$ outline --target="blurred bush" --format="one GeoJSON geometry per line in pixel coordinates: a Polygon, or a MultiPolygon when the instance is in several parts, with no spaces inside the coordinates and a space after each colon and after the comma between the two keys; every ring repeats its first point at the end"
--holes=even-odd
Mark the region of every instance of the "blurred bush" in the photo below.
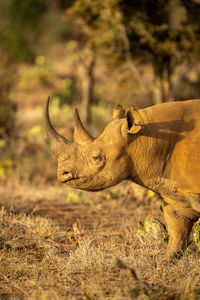
{"type": "Polygon", "coordinates": [[[76,0],[69,11],[74,17],[82,31],[87,37],[86,42],[95,50],[96,54],[106,59],[106,62],[112,69],[127,62],[127,68],[130,71],[129,76],[138,85],[144,85],[140,74],[139,74],[136,62],[143,64],[150,64],[154,73],[155,80],[154,85],[157,85],[157,91],[154,96],[154,102],[156,103],[174,100],[174,86],[173,77],[178,66],[184,61],[189,62],[192,56],[199,60],[200,46],[200,33],[199,29],[200,13],[200,5],[199,1],[181,1],[177,0],[161,1],[146,0],[136,1],[120,1],[116,0],[104,1],[92,1],[76,0]]]}
{"type": "Polygon", "coordinates": [[[15,119],[16,105],[8,98],[2,98],[0,94],[0,138],[7,138],[7,137],[12,135],[14,128],[15,123],[15,119]]]}
{"type": "Polygon", "coordinates": [[[53,96],[59,99],[60,105],[65,105],[66,103],[70,105],[74,102],[75,98],[77,95],[78,91],[77,91],[75,83],[73,79],[68,77],[64,80],[63,85],[65,86],[61,89],[55,91],[53,96]]]}
{"type": "Polygon", "coordinates": [[[0,48],[0,58],[1,56],[0,65],[0,83],[1,81],[0,88],[0,138],[6,138],[12,134],[14,127],[15,123],[15,119],[16,105],[11,99],[9,95],[11,88],[13,84],[15,71],[15,66],[9,56],[4,50],[0,48]]]}
{"type": "MultiPolygon", "coordinates": [[[[16,66],[19,61],[32,61],[34,57],[34,43],[41,24],[39,21],[46,9],[45,1],[41,0],[8,0],[6,1],[0,1],[0,54],[1,58],[0,65],[0,79],[1,83],[0,90],[0,137],[4,138],[10,136],[14,129],[16,106],[10,98],[10,92],[15,82],[16,78],[15,74],[16,70],[16,66]]],[[[46,74],[42,73],[41,78],[46,80],[46,74]]]]}
{"type": "Polygon", "coordinates": [[[199,250],[200,250],[200,222],[199,220],[194,224],[193,229],[193,238],[199,250]]]}
{"type": "Polygon", "coordinates": [[[23,89],[34,85],[42,85],[47,86],[51,84],[54,77],[50,62],[48,58],[42,55],[37,55],[39,56],[36,56],[34,64],[29,67],[29,68],[22,70],[19,81],[19,87],[23,89]]]}
{"type": "Polygon", "coordinates": [[[9,53],[11,57],[18,61],[31,61],[34,57],[34,49],[33,45],[36,40],[38,31],[39,33],[41,23],[40,20],[47,8],[45,1],[41,0],[9,0],[5,1],[0,1],[0,25],[1,23],[0,34],[1,48],[3,48],[9,53]]]}

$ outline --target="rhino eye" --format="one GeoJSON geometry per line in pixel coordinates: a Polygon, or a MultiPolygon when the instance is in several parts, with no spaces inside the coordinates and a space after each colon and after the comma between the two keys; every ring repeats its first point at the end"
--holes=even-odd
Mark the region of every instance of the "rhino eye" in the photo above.
{"type": "Polygon", "coordinates": [[[103,158],[100,156],[93,156],[94,161],[97,162],[101,162],[103,158]]]}

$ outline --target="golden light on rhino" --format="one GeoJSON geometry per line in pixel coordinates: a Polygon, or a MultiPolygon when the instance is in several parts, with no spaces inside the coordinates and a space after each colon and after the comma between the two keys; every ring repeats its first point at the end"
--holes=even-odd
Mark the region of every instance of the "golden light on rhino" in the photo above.
{"type": "Polygon", "coordinates": [[[113,112],[113,119],[106,127],[101,135],[94,139],[85,129],[76,110],[75,115],[74,142],[69,141],[55,131],[49,117],[49,104],[50,98],[48,98],[45,110],[45,124],[48,142],[53,153],[57,156],[58,164],[58,177],[60,181],[74,188],[90,191],[98,191],[115,185],[125,180],[134,182],[151,190],[160,195],[164,202],[164,214],[170,236],[166,254],[170,258],[180,253],[187,248],[190,233],[193,225],[200,216],[200,100],[191,100],[180,102],[169,102],[139,110],[132,107],[125,111],[119,104],[113,112]]]}

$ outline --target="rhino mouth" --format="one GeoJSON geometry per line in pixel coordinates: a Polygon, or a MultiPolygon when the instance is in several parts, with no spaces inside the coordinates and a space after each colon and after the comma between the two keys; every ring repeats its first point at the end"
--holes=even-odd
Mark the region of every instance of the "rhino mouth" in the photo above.
{"type": "Polygon", "coordinates": [[[66,183],[75,180],[73,179],[77,179],[79,178],[70,172],[64,172],[61,177],[61,181],[62,183],[66,183]]]}
{"type": "Polygon", "coordinates": [[[82,176],[80,177],[71,173],[68,173],[64,174],[60,179],[60,181],[70,187],[75,188],[76,188],[87,191],[100,191],[106,188],[104,186],[104,183],[102,187],[98,185],[93,183],[93,177],[91,176],[82,176]]]}
{"type": "Polygon", "coordinates": [[[60,180],[63,184],[64,183],[72,185],[80,184],[85,183],[85,181],[88,179],[85,177],[80,177],[70,172],[64,172],[61,177],[60,180]]]}
{"type": "Polygon", "coordinates": [[[103,189],[104,189],[104,187],[100,187],[95,184],[95,186],[92,182],[93,177],[91,176],[79,176],[70,172],[63,172],[61,176],[60,175],[60,180],[62,183],[67,185],[73,188],[78,188],[83,190],[92,191],[99,191],[103,189]]]}

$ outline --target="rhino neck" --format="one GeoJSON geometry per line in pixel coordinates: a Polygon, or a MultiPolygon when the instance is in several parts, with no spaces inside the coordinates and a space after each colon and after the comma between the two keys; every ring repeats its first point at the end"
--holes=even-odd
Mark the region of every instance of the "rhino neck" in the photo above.
{"type": "Polygon", "coordinates": [[[156,192],[160,193],[160,188],[162,184],[162,180],[168,177],[168,166],[173,148],[180,136],[173,130],[173,126],[169,127],[170,123],[163,121],[162,123],[158,116],[147,109],[139,110],[142,118],[142,131],[137,137],[133,137],[133,141],[130,143],[128,151],[132,162],[132,174],[130,180],[135,182],[156,192]]]}

